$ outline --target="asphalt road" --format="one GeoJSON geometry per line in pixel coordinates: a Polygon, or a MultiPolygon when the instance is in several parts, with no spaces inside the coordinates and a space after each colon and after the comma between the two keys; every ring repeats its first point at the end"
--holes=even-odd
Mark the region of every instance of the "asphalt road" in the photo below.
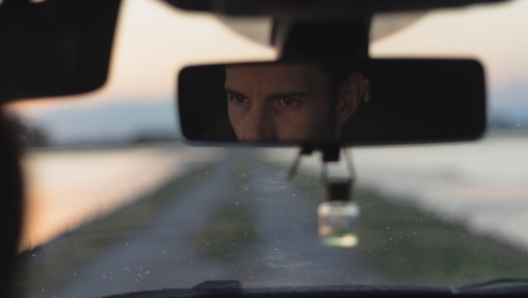
{"type": "Polygon", "coordinates": [[[173,197],[148,223],[124,232],[117,240],[87,247],[79,247],[79,255],[88,256],[81,262],[72,262],[76,254],[60,255],[88,233],[104,239],[115,235],[115,231],[106,231],[99,226],[91,230],[90,225],[60,237],[24,257],[21,272],[17,281],[20,297],[93,297],[128,292],[170,288],[187,288],[206,280],[238,279],[247,287],[266,287],[315,285],[366,284],[383,282],[383,277],[356,261],[349,250],[327,248],[318,243],[315,208],[301,193],[284,180],[283,173],[251,156],[248,151],[232,151],[226,158],[199,174],[198,181],[184,193],[173,197]]]}

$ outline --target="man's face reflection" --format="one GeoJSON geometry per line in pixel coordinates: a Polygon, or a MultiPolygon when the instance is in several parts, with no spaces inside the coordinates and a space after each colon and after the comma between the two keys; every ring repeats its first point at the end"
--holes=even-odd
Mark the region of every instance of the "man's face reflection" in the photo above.
{"type": "Polygon", "coordinates": [[[336,90],[332,90],[329,76],[315,65],[302,64],[268,64],[264,65],[249,65],[227,66],[225,87],[227,95],[229,119],[239,141],[259,142],[325,142],[338,139],[340,126],[347,121],[356,109],[364,87],[363,76],[356,72],[352,74],[336,90]]]}

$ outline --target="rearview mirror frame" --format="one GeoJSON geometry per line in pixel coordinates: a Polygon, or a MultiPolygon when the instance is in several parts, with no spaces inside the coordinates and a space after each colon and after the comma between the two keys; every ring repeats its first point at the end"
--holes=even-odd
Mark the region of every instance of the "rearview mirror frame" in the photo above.
{"type": "MultiPolygon", "coordinates": [[[[440,114],[439,119],[445,122],[441,125],[436,124],[436,135],[398,135],[381,137],[379,129],[377,135],[364,135],[353,140],[341,140],[337,145],[344,147],[439,143],[473,141],[482,137],[486,130],[486,94],[484,70],[480,62],[470,59],[365,59],[345,62],[357,65],[371,81],[369,93],[370,98],[390,97],[389,92],[382,90],[387,87],[401,97],[406,88],[414,88],[414,95],[410,94],[409,102],[428,97],[434,98],[436,102],[435,111],[420,118],[435,118],[434,113],[440,114]],[[443,96],[451,96],[449,103],[456,103],[459,110],[455,110],[451,107],[441,106],[443,96]],[[380,74],[393,76],[397,83],[392,83],[380,80],[380,74]],[[398,88],[398,84],[404,84],[398,88]]],[[[208,90],[211,85],[207,83],[203,86],[189,84],[190,80],[197,82],[206,82],[203,71],[208,67],[216,67],[217,73],[223,64],[204,66],[192,66],[182,69],[178,77],[178,108],[181,133],[187,143],[199,146],[239,146],[280,147],[302,146],[317,149],[336,143],[287,142],[283,143],[259,142],[253,143],[247,142],[225,141],[221,139],[203,139],[192,133],[192,126],[201,125],[196,120],[188,121],[200,113],[189,108],[189,98],[207,97],[208,90]]],[[[255,63],[242,63],[237,65],[257,65],[271,62],[257,62],[255,63]]],[[[216,82],[214,88],[223,90],[223,82],[216,82]]],[[[293,61],[283,62],[279,63],[308,63],[314,61],[293,61]]],[[[420,126],[419,118],[413,119],[415,124],[420,126]]],[[[218,110],[218,107],[209,107],[210,110],[218,110]]],[[[204,107],[205,102],[201,102],[198,106],[204,107]]],[[[428,111],[424,108],[418,112],[428,111]]]]}

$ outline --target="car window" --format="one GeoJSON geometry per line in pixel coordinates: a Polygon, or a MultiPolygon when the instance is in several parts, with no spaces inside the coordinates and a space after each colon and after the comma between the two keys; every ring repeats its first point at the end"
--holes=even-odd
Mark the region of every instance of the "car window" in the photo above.
{"type": "MultiPolygon", "coordinates": [[[[528,13],[528,2],[518,0],[499,5],[436,11],[409,16],[402,30],[383,34],[383,22],[396,16],[377,15],[372,26],[378,30],[369,50],[372,57],[468,57],[480,59],[486,69],[488,88],[488,132],[482,141],[451,144],[360,148],[350,149],[358,179],[351,195],[360,208],[358,243],[354,248],[328,248],[319,242],[317,232],[317,207],[326,195],[320,180],[320,154],[303,159],[293,181],[286,178],[298,149],[192,147],[184,142],[179,133],[173,82],[180,68],[192,64],[276,59],[277,52],[262,42],[271,25],[270,20],[225,20],[203,14],[178,11],[160,1],[126,0],[122,6],[108,84],[99,91],[79,96],[17,102],[9,106],[10,121],[17,124],[20,142],[25,146],[23,161],[27,197],[18,271],[14,284],[19,297],[88,297],[167,288],[187,288],[207,280],[240,280],[244,287],[263,287],[345,285],[440,285],[455,286],[501,277],[526,277],[528,234],[525,228],[528,215],[528,158],[524,153],[527,145],[528,106],[523,100],[528,94],[528,45],[524,14],[528,13]],[[254,25],[250,31],[241,30],[245,23],[254,25]]],[[[333,169],[340,174],[346,170],[342,162],[333,169]]]]}

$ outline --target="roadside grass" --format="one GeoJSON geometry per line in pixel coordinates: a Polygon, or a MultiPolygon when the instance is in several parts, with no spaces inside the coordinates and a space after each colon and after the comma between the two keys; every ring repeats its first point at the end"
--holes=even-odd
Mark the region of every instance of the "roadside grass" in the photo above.
{"type": "Polygon", "coordinates": [[[364,189],[358,189],[355,195],[358,203],[362,208],[360,239],[361,243],[358,249],[358,253],[366,263],[371,264],[391,274],[394,281],[399,283],[461,285],[501,277],[528,277],[528,254],[524,251],[499,242],[487,236],[471,234],[461,223],[449,222],[436,215],[417,209],[412,203],[397,203],[389,198],[382,196],[374,190],[364,189]]]}
{"type": "Polygon", "coordinates": [[[247,169],[247,156],[239,156],[234,160],[229,174],[233,183],[233,197],[230,199],[231,203],[222,205],[211,214],[211,218],[208,225],[199,230],[192,236],[191,245],[196,248],[199,253],[206,258],[215,259],[221,261],[231,261],[236,259],[241,253],[246,252],[258,241],[257,229],[253,211],[251,205],[247,200],[248,185],[250,181],[247,169]]]}
{"type": "Polygon", "coordinates": [[[45,245],[19,255],[18,260],[19,264],[15,279],[15,287],[19,297],[24,297],[29,289],[24,289],[29,282],[34,289],[48,288],[53,284],[59,284],[67,281],[80,268],[92,258],[105,251],[109,247],[121,241],[125,237],[147,225],[151,221],[155,219],[158,214],[162,212],[163,208],[200,182],[211,167],[213,163],[203,163],[183,175],[174,178],[152,193],[146,195],[110,214],[104,216],[62,235],[51,242],[55,248],[51,252],[45,245]]]}
{"type": "MultiPolygon", "coordinates": [[[[374,189],[356,188],[353,191],[353,199],[360,207],[359,245],[347,251],[355,262],[366,268],[371,268],[386,276],[389,283],[420,285],[443,285],[456,286],[501,277],[528,277],[528,254],[525,250],[519,249],[497,241],[488,236],[471,234],[460,222],[452,222],[418,208],[412,203],[382,195],[374,189]]],[[[325,191],[321,182],[316,174],[299,173],[292,183],[311,201],[313,211],[325,196],[325,191]]]]}
{"type": "Polygon", "coordinates": [[[214,213],[212,217],[211,224],[194,234],[192,240],[192,244],[203,257],[225,261],[235,260],[240,253],[259,240],[258,239],[253,217],[250,207],[247,203],[241,203],[235,206],[223,206],[214,213]]]}

